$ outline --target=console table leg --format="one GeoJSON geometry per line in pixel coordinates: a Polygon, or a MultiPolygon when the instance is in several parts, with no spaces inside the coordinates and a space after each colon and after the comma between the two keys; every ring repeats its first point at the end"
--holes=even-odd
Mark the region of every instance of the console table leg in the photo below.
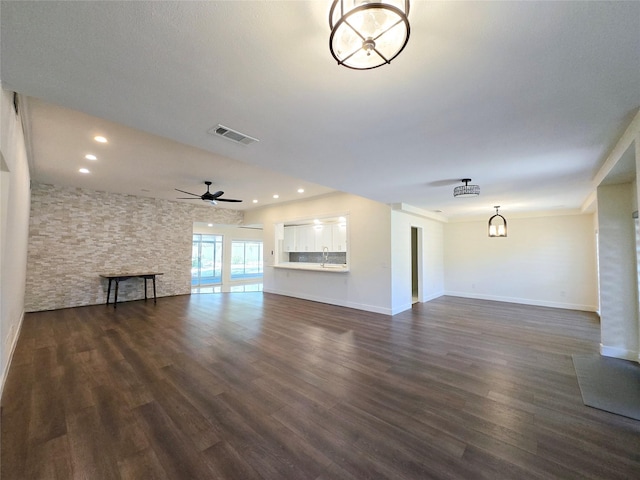
{"type": "Polygon", "coordinates": [[[145,298],[145,302],[147,299],[147,279],[145,276],[144,281],[145,298]]]}
{"type": "Polygon", "coordinates": [[[154,302],[155,304],[157,299],[156,296],[156,289],[155,274],[152,279],[153,279],[153,286],[154,298],[154,302]]]}
{"type": "Polygon", "coordinates": [[[112,279],[110,278],[108,282],[108,289],[106,301],[106,305],[110,304],[109,303],[110,292],[111,290],[112,279]]]}
{"type": "Polygon", "coordinates": [[[116,284],[115,291],[114,305],[114,309],[116,308],[117,302],[118,293],[119,285],[119,280],[117,279],[115,279],[116,284]]]}

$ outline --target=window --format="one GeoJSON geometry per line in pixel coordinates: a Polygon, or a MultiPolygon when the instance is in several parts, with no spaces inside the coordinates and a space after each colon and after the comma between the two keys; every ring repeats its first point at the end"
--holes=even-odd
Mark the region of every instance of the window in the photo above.
{"type": "Polygon", "coordinates": [[[192,286],[220,284],[222,280],[222,243],[223,237],[219,235],[194,234],[192,246],[192,268],[191,272],[192,280],[192,286]]]}
{"type": "Polygon", "coordinates": [[[263,244],[259,241],[232,241],[231,276],[231,280],[238,279],[263,277],[263,244]]]}

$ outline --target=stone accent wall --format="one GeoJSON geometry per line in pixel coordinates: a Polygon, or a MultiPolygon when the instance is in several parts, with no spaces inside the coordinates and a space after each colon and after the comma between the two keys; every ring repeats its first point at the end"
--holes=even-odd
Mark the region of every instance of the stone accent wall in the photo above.
{"type": "MultiPolygon", "coordinates": [[[[244,214],[240,211],[179,202],[34,183],[32,187],[25,303],[25,311],[30,312],[106,303],[107,280],[100,278],[98,274],[126,271],[156,271],[165,273],[156,279],[158,296],[189,294],[191,290],[190,277],[193,221],[233,225],[242,225],[244,214]]],[[[121,283],[118,298],[123,301],[144,298],[144,280],[131,279],[121,283]]]]}

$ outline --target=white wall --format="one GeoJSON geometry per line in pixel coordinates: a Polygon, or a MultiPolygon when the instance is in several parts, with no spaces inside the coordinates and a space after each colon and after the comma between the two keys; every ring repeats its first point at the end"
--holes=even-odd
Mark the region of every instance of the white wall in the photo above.
{"type": "Polygon", "coordinates": [[[593,179],[597,186],[598,227],[599,239],[598,254],[600,295],[601,333],[601,355],[630,359],[640,362],[640,336],[639,293],[638,288],[640,269],[638,258],[635,224],[631,216],[640,204],[638,182],[640,175],[640,110],[638,112],[609,154],[604,163],[593,179]]]}
{"type": "Polygon", "coordinates": [[[419,302],[425,302],[443,295],[444,291],[444,263],[443,244],[444,226],[442,222],[398,211],[392,211],[392,309],[395,314],[410,308],[412,303],[411,235],[411,228],[416,226],[419,230],[420,271],[419,276],[419,302]]]}
{"type": "Polygon", "coordinates": [[[601,351],[602,355],[638,360],[638,298],[635,223],[631,215],[635,209],[635,193],[634,184],[624,184],[599,186],[597,191],[598,205],[599,245],[600,299],[601,329],[601,351]]]}
{"type": "Polygon", "coordinates": [[[553,216],[533,218],[509,218],[508,213],[503,213],[508,222],[508,238],[488,238],[487,220],[446,224],[444,230],[445,293],[449,295],[589,311],[597,311],[597,274],[595,248],[595,236],[592,214],[553,216]]]}
{"type": "Polygon", "coordinates": [[[266,207],[245,212],[245,224],[263,224],[265,266],[263,291],[386,314],[392,314],[391,287],[391,211],[389,206],[349,194],[337,193],[307,200],[266,207]],[[343,215],[348,213],[348,253],[350,272],[342,273],[279,269],[273,268],[275,245],[275,224],[291,220],[343,215]]]}
{"type": "Polygon", "coordinates": [[[21,323],[24,315],[24,303],[30,199],[30,177],[23,130],[20,119],[13,110],[13,94],[2,90],[0,98],[1,133],[0,146],[1,157],[0,162],[0,230],[1,234],[0,245],[0,361],[1,387],[3,387],[11,356],[17,340],[21,323]]]}

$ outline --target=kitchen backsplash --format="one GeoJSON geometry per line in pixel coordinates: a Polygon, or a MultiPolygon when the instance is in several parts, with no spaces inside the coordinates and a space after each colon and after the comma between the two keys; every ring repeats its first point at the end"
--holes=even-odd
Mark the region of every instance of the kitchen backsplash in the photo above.
{"type": "MultiPolygon", "coordinates": [[[[289,262],[316,263],[320,264],[323,263],[323,252],[289,252],[289,262]]],[[[346,264],[346,252],[329,252],[328,257],[325,263],[330,264],[346,264]]]]}

